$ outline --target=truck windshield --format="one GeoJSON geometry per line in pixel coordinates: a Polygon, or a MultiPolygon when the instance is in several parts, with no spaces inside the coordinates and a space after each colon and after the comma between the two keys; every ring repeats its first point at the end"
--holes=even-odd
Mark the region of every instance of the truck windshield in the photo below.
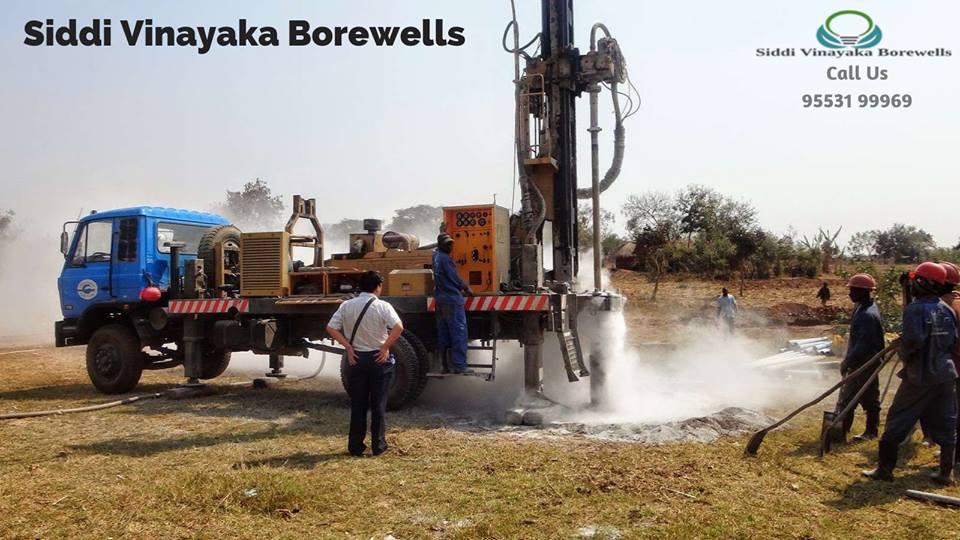
{"type": "Polygon", "coordinates": [[[210,226],[200,225],[191,225],[179,223],[160,222],[157,226],[156,246],[161,253],[170,253],[170,248],[164,244],[171,242],[183,242],[186,244],[180,253],[189,254],[197,254],[199,244],[204,233],[208,230],[210,226]]]}
{"type": "Polygon", "coordinates": [[[111,249],[113,221],[108,219],[99,221],[88,222],[80,233],[71,261],[73,265],[83,265],[88,263],[109,262],[111,258],[111,249]]]}

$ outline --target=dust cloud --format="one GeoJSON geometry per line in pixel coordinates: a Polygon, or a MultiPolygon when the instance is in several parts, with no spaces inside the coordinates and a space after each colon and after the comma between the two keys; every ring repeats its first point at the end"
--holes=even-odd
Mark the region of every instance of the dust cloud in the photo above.
{"type": "Polygon", "coordinates": [[[53,322],[60,318],[57,279],[63,264],[63,258],[59,251],[59,235],[46,228],[27,227],[21,224],[21,230],[15,237],[4,241],[0,249],[0,317],[0,345],[53,343],[53,322]]]}

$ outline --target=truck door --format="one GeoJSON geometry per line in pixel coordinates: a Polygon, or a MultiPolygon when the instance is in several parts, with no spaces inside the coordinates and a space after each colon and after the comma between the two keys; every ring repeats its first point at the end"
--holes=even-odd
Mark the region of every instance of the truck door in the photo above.
{"type": "Polygon", "coordinates": [[[114,242],[114,219],[104,219],[85,222],[77,232],[72,251],[68,252],[59,282],[62,310],[65,317],[78,317],[91,304],[111,301],[111,286],[110,282],[112,251],[114,242]]]}
{"type": "Polygon", "coordinates": [[[140,292],[144,286],[143,267],[140,257],[143,252],[142,229],[142,217],[124,217],[116,219],[114,224],[113,267],[111,278],[111,291],[115,300],[129,302],[138,301],[140,292]]]}

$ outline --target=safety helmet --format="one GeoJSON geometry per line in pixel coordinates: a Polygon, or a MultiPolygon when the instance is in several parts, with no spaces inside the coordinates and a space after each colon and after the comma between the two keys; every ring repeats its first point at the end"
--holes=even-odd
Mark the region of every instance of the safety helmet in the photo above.
{"type": "Polygon", "coordinates": [[[923,278],[936,284],[943,285],[946,283],[947,275],[946,269],[942,265],[928,261],[920,264],[911,274],[911,278],[923,278]]]}
{"type": "Polygon", "coordinates": [[[877,286],[876,280],[870,275],[865,273],[861,273],[855,275],[850,278],[847,284],[847,287],[854,288],[858,288],[871,290],[875,290],[877,286]]]}
{"type": "Polygon", "coordinates": [[[945,283],[951,285],[960,285],[960,270],[957,266],[952,263],[948,262],[941,262],[940,264],[946,272],[946,276],[945,283]]]}

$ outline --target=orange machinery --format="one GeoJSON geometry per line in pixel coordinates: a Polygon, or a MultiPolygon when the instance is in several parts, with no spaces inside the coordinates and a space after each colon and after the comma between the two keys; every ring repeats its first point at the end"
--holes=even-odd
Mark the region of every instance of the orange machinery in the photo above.
{"type": "Polygon", "coordinates": [[[476,294],[494,294],[499,292],[501,283],[509,282],[510,249],[509,213],[507,209],[493,204],[447,207],[443,208],[445,232],[455,239],[452,256],[461,277],[476,294]]]}

